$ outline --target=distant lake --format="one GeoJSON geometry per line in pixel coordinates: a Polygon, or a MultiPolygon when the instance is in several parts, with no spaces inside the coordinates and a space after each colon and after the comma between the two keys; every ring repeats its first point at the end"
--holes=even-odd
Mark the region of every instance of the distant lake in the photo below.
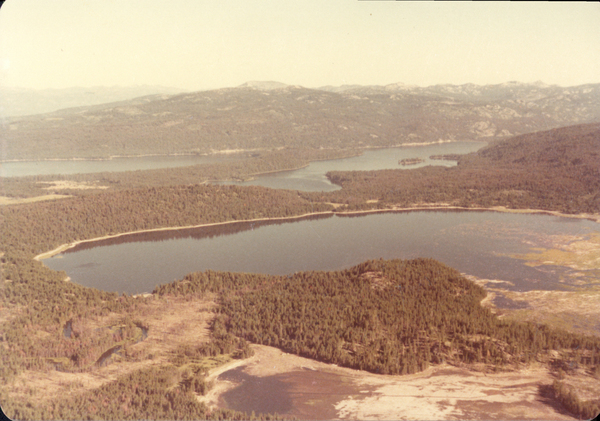
{"type": "Polygon", "coordinates": [[[246,155],[240,154],[213,154],[215,155],[163,156],[131,157],[123,158],[115,158],[108,160],[74,160],[6,162],[0,163],[0,177],[15,177],[35,175],[93,173],[104,172],[116,172],[181,167],[203,164],[209,164],[242,158],[246,155]]]}
{"type": "Polygon", "coordinates": [[[510,256],[531,252],[535,247],[551,247],[556,236],[586,235],[599,232],[599,225],[591,221],[543,215],[513,214],[494,212],[434,211],[367,214],[363,216],[339,216],[327,215],[296,220],[233,223],[219,226],[128,235],[113,239],[83,244],[44,261],[51,269],[67,271],[73,282],[107,291],[134,293],[150,292],[158,284],[170,282],[194,271],[215,270],[283,275],[306,270],[337,270],[350,267],[368,259],[378,259],[430,257],[470,275],[510,282],[501,284],[503,288],[520,291],[565,289],[571,286],[560,280],[571,279],[599,283],[597,271],[576,271],[567,268],[547,265],[536,267],[527,266],[524,261],[510,256]]]}
{"type": "Polygon", "coordinates": [[[340,189],[340,187],[330,182],[325,175],[328,171],[363,171],[389,169],[411,169],[430,165],[455,166],[457,161],[435,160],[428,159],[430,155],[463,154],[474,152],[488,144],[484,142],[452,142],[420,146],[408,146],[380,149],[368,149],[360,156],[336,160],[319,161],[313,162],[305,168],[297,170],[281,172],[259,176],[252,180],[243,182],[221,182],[217,184],[256,185],[279,189],[288,189],[306,191],[331,191],[340,189]],[[400,159],[421,158],[423,162],[413,165],[403,166],[399,164],[400,159]]]}

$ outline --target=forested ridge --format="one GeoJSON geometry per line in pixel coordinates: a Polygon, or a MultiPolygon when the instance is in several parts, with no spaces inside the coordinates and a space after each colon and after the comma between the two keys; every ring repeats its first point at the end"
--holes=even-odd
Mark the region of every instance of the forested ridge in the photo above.
{"type": "MultiPolygon", "coordinates": [[[[218,293],[220,297],[217,322],[228,332],[254,343],[278,347],[286,352],[325,362],[381,374],[409,374],[421,371],[432,365],[446,363],[488,370],[511,370],[525,367],[532,363],[543,364],[561,375],[583,369],[588,375],[598,377],[600,370],[600,338],[576,334],[538,324],[501,320],[480,304],[486,293],[482,288],[467,280],[455,270],[431,259],[368,261],[346,270],[331,272],[302,272],[287,276],[277,276],[209,271],[190,274],[180,281],[159,286],[153,292],[159,296],[201,297],[208,293],[218,293]]],[[[554,383],[552,394],[573,414],[589,418],[599,413],[600,399],[583,400],[567,385],[554,383]]]]}
{"type": "MultiPolygon", "coordinates": [[[[432,166],[406,170],[394,170],[331,172],[327,174],[329,179],[343,188],[339,191],[323,193],[298,193],[313,203],[324,202],[342,204],[338,211],[349,210],[382,209],[394,206],[407,207],[426,204],[446,204],[464,207],[484,207],[505,206],[509,208],[551,210],[566,213],[600,213],[600,168],[597,163],[600,158],[600,124],[591,124],[568,127],[519,136],[493,144],[475,153],[458,157],[457,167],[440,167],[432,166]]],[[[7,178],[2,180],[4,194],[15,197],[48,194],[47,188],[53,181],[67,180],[85,183],[89,186],[109,187],[109,191],[140,188],[198,184],[209,180],[230,179],[244,179],[259,173],[294,168],[316,159],[326,159],[358,154],[357,150],[337,151],[281,150],[234,162],[170,169],[104,174],[84,174],[68,176],[50,176],[7,178]]],[[[99,190],[62,189],[57,192],[75,195],[97,194],[99,190]]]]}
{"type": "MultiPolygon", "coordinates": [[[[143,326],[140,311],[147,299],[143,297],[120,296],[64,281],[67,274],[50,270],[43,263],[33,260],[35,254],[52,249],[63,243],[134,230],[193,225],[259,218],[285,217],[333,209],[330,205],[312,203],[298,196],[296,192],[271,190],[260,187],[245,188],[234,186],[195,185],[127,190],[72,198],[60,201],[1,207],[0,212],[0,240],[1,260],[0,309],[12,315],[3,321],[0,338],[0,375],[8,384],[26,370],[41,371],[57,368],[72,372],[93,370],[102,356],[111,349],[136,339],[138,325],[143,326]],[[63,337],[63,326],[70,321],[76,326],[92,318],[105,317],[111,314],[121,315],[120,330],[116,331],[110,326],[100,331],[86,331],[67,339],[63,337]]],[[[97,418],[111,418],[116,409],[98,404],[94,391],[74,400],[60,401],[50,408],[37,408],[30,402],[15,402],[3,395],[0,402],[3,408],[20,419],[79,419],[95,407],[97,418]]],[[[128,419],[153,418],[153,405],[166,405],[161,418],[197,419],[200,412],[210,417],[246,419],[251,416],[228,411],[211,413],[202,406],[186,404],[176,408],[181,399],[194,399],[189,390],[182,395],[156,396],[157,391],[149,392],[151,400],[140,406],[128,404],[132,409],[128,419]]],[[[194,355],[234,352],[231,348],[209,348],[194,355]]],[[[174,362],[186,358],[187,350],[183,349],[171,357],[174,362]]],[[[105,386],[111,390],[120,389],[119,382],[105,386]]]]}
{"type": "Polygon", "coordinates": [[[407,374],[423,370],[430,365],[448,361],[455,363],[485,363],[498,367],[516,367],[536,360],[568,367],[571,362],[589,367],[600,365],[600,338],[580,335],[532,324],[501,320],[479,303],[487,295],[484,289],[467,280],[455,270],[432,259],[409,260],[380,260],[368,261],[346,270],[331,272],[302,272],[286,276],[259,275],[209,271],[189,274],[181,281],[159,286],[153,292],[159,295],[190,295],[216,292],[220,294],[220,306],[218,312],[222,315],[227,331],[255,343],[278,347],[288,352],[318,360],[382,374],[407,374]],[[547,355],[550,350],[559,350],[562,356],[552,359],[547,355]]]}
{"type": "Polygon", "coordinates": [[[374,207],[366,200],[377,200],[376,206],[383,208],[395,205],[406,207],[418,204],[444,203],[464,207],[483,207],[504,206],[516,209],[532,209],[551,210],[567,213],[600,213],[600,124],[569,127],[519,136],[493,144],[474,153],[460,157],[456,168],[426,167],[406,171],[392,170],[341,172],[331,172],[327,174],[331,181],[342,186],[342,190],[324,194],[310,193],[305,195],[316,201],[321,200],[347,204],[349,209],[366,209],[374,207]]]}
{"type": "Polygon", "coordinates": [[[3,130],[3,159],[92,158],[113,156],[176,153],[209,153],[214,150],[297,148],[358,148],[368,146],[382,147],[417,142],[435,142],[441,139],[493,139],[581,122],[597,122],[600,114],[600,85],[594,84],[566,88],[523,84],[436,86],[425,88],[409,88],[405,86],[363,87],[336,92],[292,86],[264,91],[243,87],[188,93],[166,97],[144,97],[124,102],[10,119],[3,130]]]}

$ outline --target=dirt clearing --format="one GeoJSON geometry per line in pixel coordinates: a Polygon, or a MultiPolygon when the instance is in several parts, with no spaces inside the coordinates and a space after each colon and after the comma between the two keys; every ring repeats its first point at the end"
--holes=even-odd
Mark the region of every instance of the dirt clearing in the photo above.
{"type": "Polygon", "coordinates": [[[253,345],[256,354],[247,360],[233,362],[218,369],[210,374],[210,379],[215,381],[215,386],[210,395],[201,399],[213,406],[260,412],[265,406],[264,389],[271,389],[284,403],[282,415],[294,416],[302,419],[446,419],[451,420],[474,419],[534,419],[557,420],[575,419],[552,407],[540,394],[540,386],[551,384],[555,377],[544,368],[530,368],[517,371],[489,374],[446,365],[437,366],[418,374],[402,376],[378,375],[327,364],[285,353],[275,348],[253,345]],[[243,387],[250,382],[254,387],[243,387]]]}

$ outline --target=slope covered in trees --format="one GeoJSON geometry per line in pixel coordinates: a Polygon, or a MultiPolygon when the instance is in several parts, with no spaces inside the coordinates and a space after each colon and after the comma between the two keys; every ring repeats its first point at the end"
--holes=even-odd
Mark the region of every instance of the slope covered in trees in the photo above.
{"type": "Polygon", "coordinates": [[[487,363],[495,367],[514,367],[536,361],[567,367],[571,363],[592,367],[600,365],[600,338],[583,336],[531,324],[502,321],[479,303],[487,294],[482,288],[465,279],[458,272],[431,259],[369,261],[346,270],[334,272],[303,272],[287,276],[275,276],[214,272],[192,273],[181,281],[156,287],[154,294],[192,295],[215,291],[220,294],[220,316],[227,331],[254,343],[275,346],[288,352],[330,363],[385,374],[407,374],[423,370],[431,364],[438,364],[445,361],[457,364],[487,363]],[[559,356],[550,357],[549,350],[559,351],[559,356]]]}
{"type": "MultiPolygon", "coordinates": [[[[459,166],[446,168],[438,167],[425,167],[416,169],[342,172],[329,172],[328,178],[343,187],[340,191],[324,193],[299,193],[302,197],[314,203],[323,202],[342,204],[341,210],[384,208],[394,206],[408,207],[425,204],[447,204],[466,207],[482,207],[505,206],[510,208],[554,210],[566,213],[598,213],[600,209],[600,170],[598,165],[600,145],[600,124],[574,126],[519,136],[495,143],[473,154],[457,157],[459,166]]],[[[271,152],[237,162],[184,168],[118,173],[28,177],[3,180],[4,194],[16,197],[47,194],[45,189],[51,181],[66,180],[107,187],[111,190],[143,189],[149,186],[162,187],[178,184],[195,184],[218,179],[247,178],[259,173],[293,168],[304,165],[311,160],[355,155],[358,151],[310,150],[303,149],[271,152]]],[[[103,190],[88,190],[66,189],[59,192],[78,195],[95,194],[103,190]]]]}
{"type": "Polygon", "coordinates": [[[313,200],[325,200],[347,204],[352,209],[361,209],[373,207],[366,200],[376,200],[379,207],[384,208],[391,205],[408,206],[419,204],[444,203],[468,207],[506,206],[510,208],[554,210],[566,213],[600,213],[600,124],[568,127],[525,135],[498,142],[475,153],[461,157],[456,168],[425,167],[408,171],[392,170],[353,172],[331,172],[327,174],[331,181],[342,186],[342,190],[325,194],[305,194],[313,200]]]}
{"type": "Polygon", "coordinates": [[[30,256],[53,249],[59,245],[73,241],[126,232],[164,227],[188,226],[237,220],[294,216],[308,213],[333,210],[333,206],[322,203],[314,203],[299,196],[297,192],[254,187],[196,185],[126,190],[73,198],[57,201],[0,207],[0,243],[3,250],[30,256]]]}

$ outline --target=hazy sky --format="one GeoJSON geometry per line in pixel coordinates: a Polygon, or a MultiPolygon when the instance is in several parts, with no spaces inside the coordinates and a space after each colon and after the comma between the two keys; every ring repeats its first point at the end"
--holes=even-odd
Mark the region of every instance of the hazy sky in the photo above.
{"type": "Polygon", "coordinates": [[[99,86],[161,85],[196,90],[235,86],[250,80],[272,80],[309,87],[348,84],[387,84],[399,82],[423,86],[445,83],[456,84],[470,83],[487,84],[511,81],[531,82],[538,81],[565,86],[600,82],[600,6],[596,3],[513,3],[459,2],[453,3],[334,0],[53,0],[7,0],[0,11],[0,85],[33,88],[53,88],[99,86]]]}

